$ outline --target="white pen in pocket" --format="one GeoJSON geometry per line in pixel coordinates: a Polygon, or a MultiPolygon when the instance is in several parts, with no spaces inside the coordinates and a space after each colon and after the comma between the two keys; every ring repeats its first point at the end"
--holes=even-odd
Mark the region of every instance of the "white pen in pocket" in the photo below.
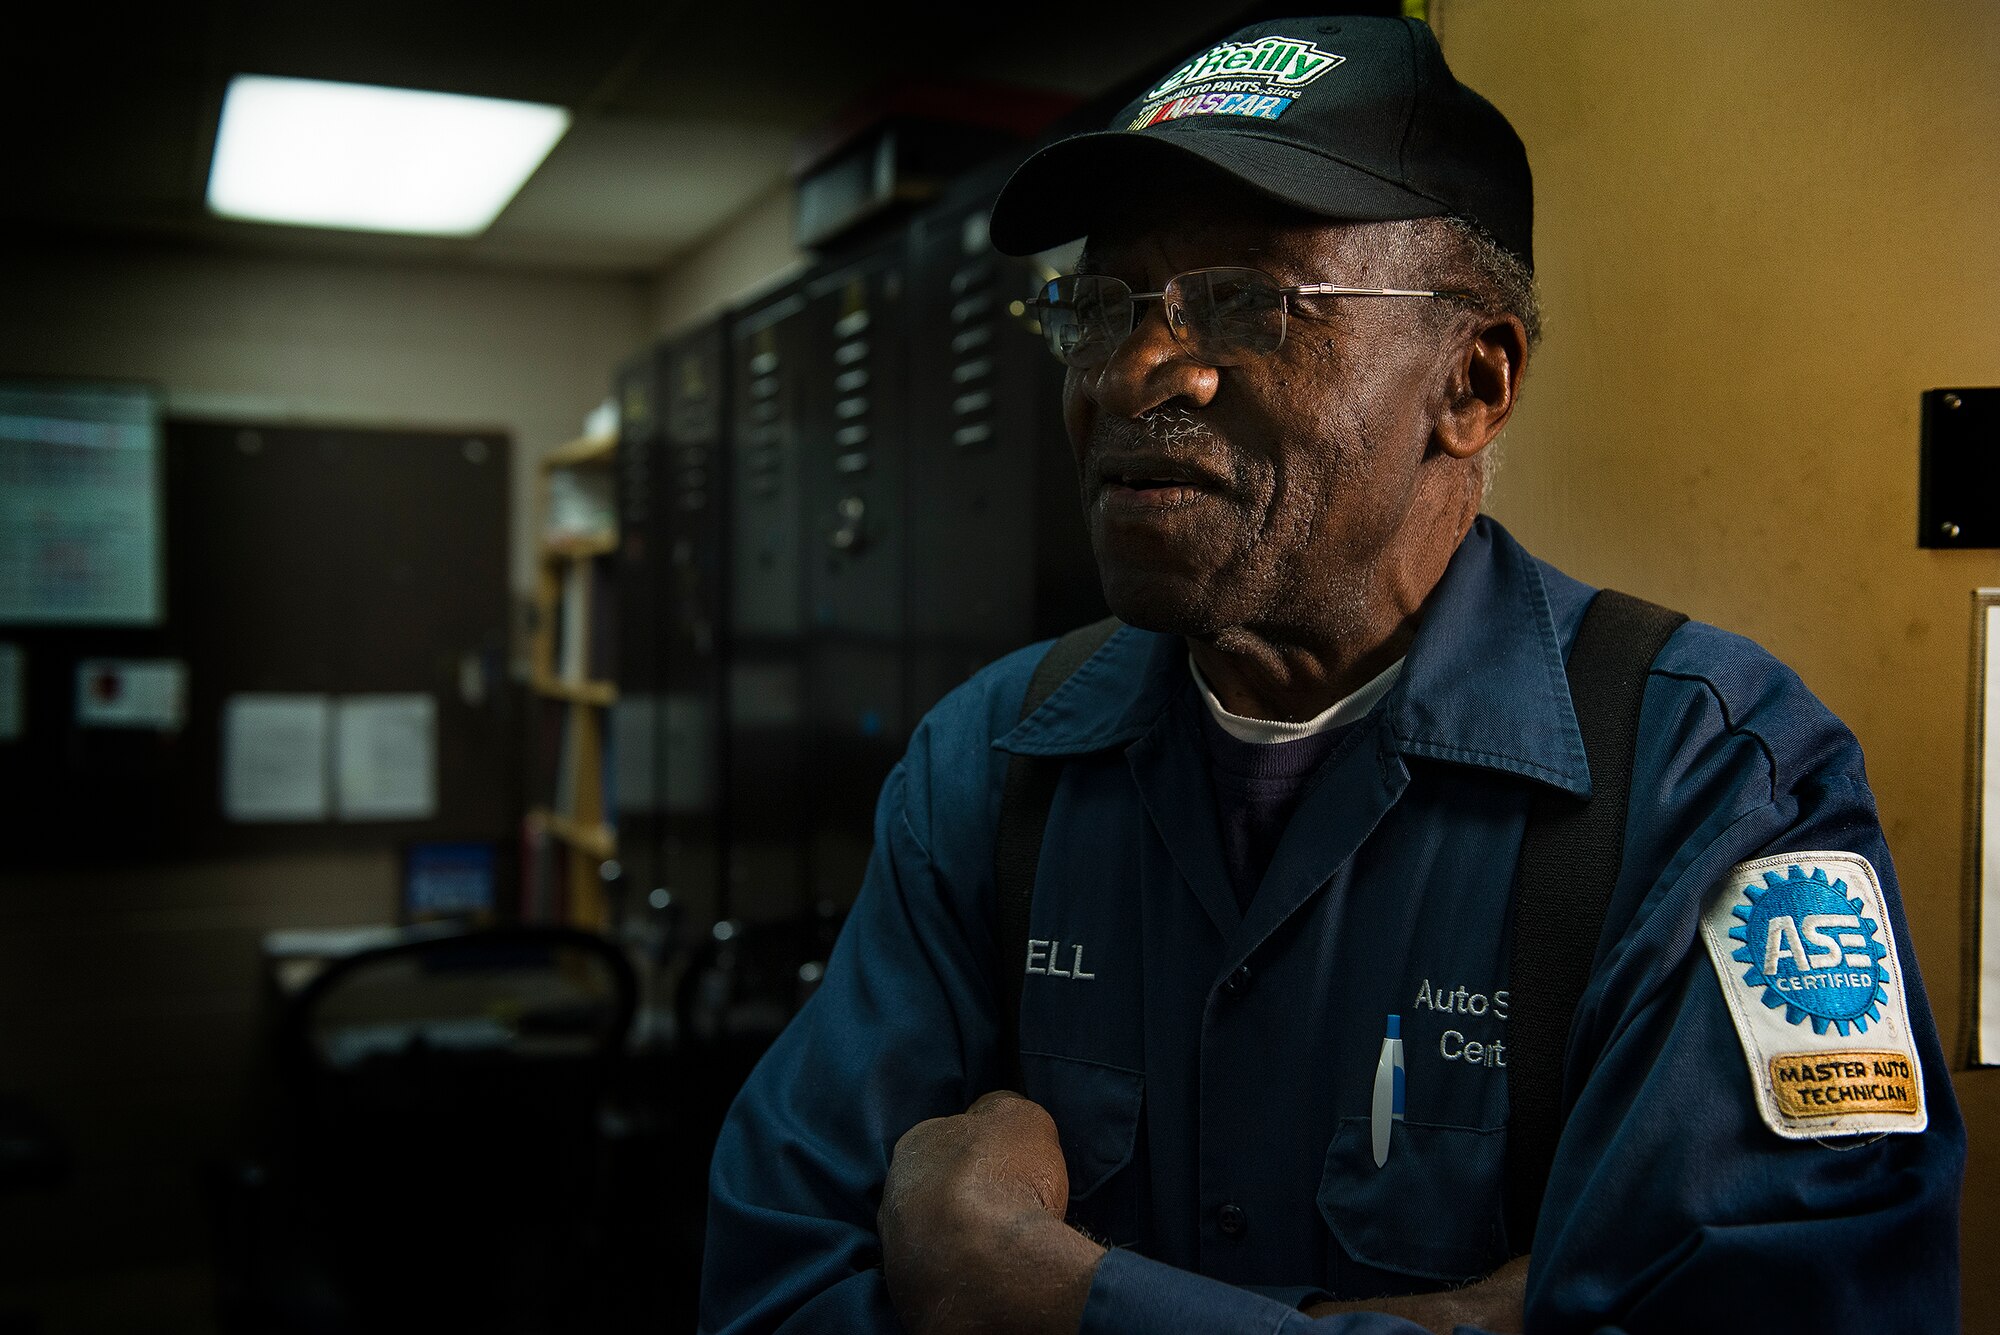
{"type": "Polygon", "coordinates": [[[1387,1016],[1386,1035],[1382,1043],[1374,1080],[1371,1114],[1372,1147],[1374,1162],[1378,1168],[1385,1164],[1390,1148],[1392,1123],[1404,1120],[1405,1104],[1405,1075],[1399,1015],[1391,1014],[1387,1016]]]}

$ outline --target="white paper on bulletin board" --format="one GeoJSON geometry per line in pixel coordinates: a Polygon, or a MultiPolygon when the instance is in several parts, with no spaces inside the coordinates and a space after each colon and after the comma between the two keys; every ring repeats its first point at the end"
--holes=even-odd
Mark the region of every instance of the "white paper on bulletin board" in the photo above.
{"type": "Polygon", "coordinates": [[[2000,590],[1981,590],[1979,596],[1983,619],[1976,628],[1984,647],[1978,658],[1983,665],[1980,794],[1980,860],[1977,899],[1980,936],[1977,984],[1977,1061],[1981,1064],[2000,1064],[2000,590]]]}
{"type": "Polygon", "coordinates": [[[177,732],[184,726],[186,709],[187,671],[184,661],[167,659],[85,659],[76,668],[76,721],[81,727],[139,729],[177,732]]]}
{"type": "Polygon", "coordinates": [[[424,693],[341,696],[336,707],[336,805],[339,818],[346,821],[434,819],[437,806],[436,761],[436,707],[434,698],[424,693]]]}
{"type": "Polygon", "coordinates": [[[323,821],[329,814],[327,771],[331,701],[323,694],[242,693],[228,697],[224,704],[222,794],[224,814],[234,822],[323,821]]]}

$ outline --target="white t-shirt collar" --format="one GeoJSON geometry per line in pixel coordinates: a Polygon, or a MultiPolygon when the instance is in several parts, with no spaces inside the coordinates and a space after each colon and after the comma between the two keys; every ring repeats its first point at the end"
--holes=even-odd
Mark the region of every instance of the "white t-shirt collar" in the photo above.
{"type": "Polygon", "coordinates": [[[1366,715],[1395,682],[1404,661],[1399,658],[1375,677],[1313,718],[1299,723],[1249,718],[1231,713],[1223,707],[1190,654],[1187,660],[1190,670],[1213,717],[1226,732],[1241,741],[1264,744],[1290,742],[1341,727],[1366,715]]]}

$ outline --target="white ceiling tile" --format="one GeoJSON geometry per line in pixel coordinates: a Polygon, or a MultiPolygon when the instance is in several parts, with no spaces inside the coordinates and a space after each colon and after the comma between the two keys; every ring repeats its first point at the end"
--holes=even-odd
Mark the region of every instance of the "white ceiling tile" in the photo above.
{"type": "Polygon", "coordinates": [[[715,228],[785,176],[792,137],[786,131],[728,122],[697,122],[603,116],[580,120],[488,232],[485,239],[496,250],[554,241],[611,247],[645,261],[658,261],[715,228]]]}

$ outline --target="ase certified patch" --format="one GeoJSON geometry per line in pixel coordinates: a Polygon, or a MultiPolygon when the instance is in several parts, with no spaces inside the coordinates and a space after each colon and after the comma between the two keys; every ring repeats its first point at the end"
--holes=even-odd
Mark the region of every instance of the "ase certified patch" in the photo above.
{"type": "Polygon", "coordinates": [[[1927,1125],[1920,1064],[1911,1039],[1900,967],[1880,884],[1870,863],[1855,853],[1831,851],[1785,854],[1738,865],[1703,915],[1703,937],[1746,1056],[1764,1121],[1780,1135],[1796,1139],[1867,1132],[1917,1132],[1927,1125]]]}

